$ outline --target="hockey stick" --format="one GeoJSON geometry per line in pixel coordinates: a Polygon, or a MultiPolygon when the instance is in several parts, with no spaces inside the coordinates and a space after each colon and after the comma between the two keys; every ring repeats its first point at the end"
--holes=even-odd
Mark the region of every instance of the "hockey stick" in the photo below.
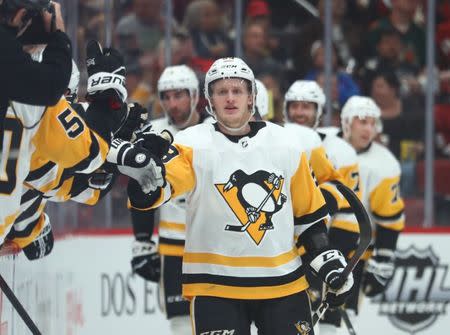
{"type": "MultiPolygon", "coordinates": [[[[243,232],[247,231],[247,230],[252,223],[250,219],[249,218],[245,225],[241,226],[235,225],[227,225],[224,230],[238,232],[243,232]]],[[[276,188],[274,184],[272,188],[273,189],[271,189],[261,203],[256,210],[256,212],[260,212],[262,208],[267,202],[271,195],[272,195],[276,188]]]]}
{"type": "MultiPolygon", "coordinates": [[[[363,205],[354,192],[349,189],[348,187],[340,183],[336,183],[337,188],[348,202],[353,210],[358,223],[360,233],[359,244],[354,253],[339,277],[343,284],[347,278],[359,261],[370,244],[372,237],[372,231],[370,219],[363,205]]],[[[313,325],[314,327],[323,315],[330,305],[325,301],[323,301],[316,312],[312,316],[313,325]]]]}
{"type": "Polygon", "coordinates": [[[346,327],[350,335],[356,335],[356,332],[352,324],[346,309],[342,308],[339,308],[339,311],[346,327]]]}
{"type": "Polygon", "coordinates": [[[18,313],[33,335],[42,335],[38,328],[22,305],[8,285],[1,274],[0,276],[0,287],[1,289],[9,300],[14,308],[18,313]]]}

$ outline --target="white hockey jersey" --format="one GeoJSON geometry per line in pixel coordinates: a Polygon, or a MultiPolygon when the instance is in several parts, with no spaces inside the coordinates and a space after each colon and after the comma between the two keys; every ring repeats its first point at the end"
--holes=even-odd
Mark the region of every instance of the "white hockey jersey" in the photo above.
{"type": "Polygon", "coordinates": [[[405,221],[404,210],[404,203],[400,193],[399,182],[400,184],[401,171],[399,163],[390,151],[379,143],[373,142],[368,149],[358,154],[362,187],[362,201],[370,215],[372,222],[375,226],[380,225],[390,230],[399,231],[403,230],[405,221]]]}
{"type": "Polygon", "coordinates": [[[300,235],[314,224],[323,224],[328,217],[325,201],[312,176],[304,149],[298,142],[291,141],[288,130],[273,124],[264,122],[254,122],[250,133],[243,137],[227,137],[210,124],[201,124],[178,133],[174,144],[165,159],[167,185],[162,191],[159,199],[153,207],[160,205],[169,199],[187,193],[187,216],[185,252],[183,258],[183,295],[189,298],[194,296],[205,295],[239,299],[269,299],[290,295],[306,289],[308,285],[304,275],[304,269],[295,244],[294,235],[300,235]]]}
{"type": "MultiPolygon", "coordinates": [[[[358,160],[356,152],[352,146],[340,137],[318,130],[319,135],[322,139],[322,143],[325,149],[327,157],[329,158],[342,178],[341,182],[350,189],[361,199],[362,194],[361,193],[362,186],[361,186],[358,160]]],[[[353,215],[349,204],[332,183],[326,183],[320,186],[331,193],[338,203],[338,212],[333,216],[332,225],[335,227],[341,228],[346,227],[346,229],[358,233],[359,229],[355,216],[353,215]]]]}
{"type": "Polygon", "coordinates": [[[291,139],[296,138],[303,145],[309,154],[310,164],[319,184],[320,188],[330,193],[337,203],[338,212],[333,218],[333,224],[355,227],[356,220],[353,215],[348,213],[349,205],[343,196],[337,189],[333,182],[338,181],[350,188],[360,197],[359,191],[360,187],[358,182],[359,176],[357,158],[355,150],[346,142],[342,139],[332,134],[314,130],[304,126],[293,123],[287,123],[284,127],[293,133],[291,139]]]}
{"type": "MultiPolygon", "coordinates": [[[[102,138],[89,129],[85,123],[71,107],[63,97],[56,105],[51,107],[33,106],[15,103],[8,109],[1,167],[0,200],[0,245],[21,212],[21,197],[25,193],[24,182],[30,187],[35,187],[44,193],[53,189],[59,185],[64,169],[69,169],[74,172],[87,173],[95,171],[105,161],[109,146],[102,138]]],[[[33,201],[30,205],[32,210],[37,210],[42,207],[33,201]]],[[[37,232],[39,227],[35,227],[37,232]]]]}
{"type": "MultiPolygon", "coordinates": [[[[186,228],[185,224],[186,220],[186,195],[182,195],[173,199],[172,199],[158,209],[159,211],[159,251],[161,255],[176,256],[182,256],[184,251],[185,235],[186,228]]],[[[168,118],[164,117],[151,122],[153,130],[158,133],[162,132],[164,130],[169,130],[174,136],[180,131],[169,122],[168,118]]]]}

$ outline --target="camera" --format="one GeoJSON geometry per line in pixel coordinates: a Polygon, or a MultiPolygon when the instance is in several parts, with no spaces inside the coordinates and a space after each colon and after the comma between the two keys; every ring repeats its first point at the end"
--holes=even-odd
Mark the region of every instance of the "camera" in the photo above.
{"type": "Polygon", "coordinates": [[[26,23],[31,19],[32,21],[30,25],[23,34],[19,37],[19,41],[24,45],[29,44],[47,44],[49,34],[46,30],[42,16],[42,10],[46,11],[52,14],[51,27],[51,31],[56,31],[55,24],[56,18],[54,6],[49,2],[45,7],[27,9],[27,13],[24,17],[23,21],[26,23]]]}

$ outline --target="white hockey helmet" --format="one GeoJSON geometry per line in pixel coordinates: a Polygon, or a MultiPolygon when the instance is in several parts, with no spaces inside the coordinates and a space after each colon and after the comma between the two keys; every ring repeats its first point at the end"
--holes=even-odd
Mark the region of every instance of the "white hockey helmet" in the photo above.
{"type": "Polygon", "coordinates": [[[299,101],[312,102],[317,104],[316,119],[314,125],[314,129],[318,126],[326,100],[325,94],[322,89],[317,82],[310,80],[297,80],[290,86],[286,93],[284,98],[283,111],[285,117],[287,121],[289,121],[288,106],[288,102],[299,101]]]}
{"type": "Polygon", "coordinates": [[[345,138],[349,138],[350,134],[351,124],[354,117],[359,117],[357,118],[363,119],[367,117],[372,117],[376,119],[376,130],[379,134],[382,130],[381,112],[379,108],[372,98],[364,96],[352,96],[346,102],[343,107],[340,115],[342,128],[345,138]]]}
{"type": "Polygon", "coordinates": [[[257,111],[262,119],[268,115],[269,111],[269,97],[268,92],[265,86],[260,80],[256,79],[255,78],[256,92],[257,90],[256,101],[256,105],[257,111]]]}
{"type": "Polygon", "coordinates": [[[210,85],[215,81],[220,79],[239,78],[247,80],[251,84],[252,104],[251,116],[255,113],[256,101],[256,89],[255,78],[252,70],[242,59],[235,57],[230,57],[226,58],[220,58],[213,63],[206,74],[204,88],[204,94],[208,102],[209,108],[207,108],[208,113],[216,119],[216,116],[211,104],[210,85]]]}
{"type": "MultiPolygon", "coordinates": [[[[160,77],[157,84],[158,95],[160,99],[161,106],[164,110],[164,107],[161,102],[162,102],[162,93],[169,90],[180,90],[187,89],[191,100],[190,113],[188,120],[182,125],[174,125],[178,128],[183,129],[189,123],[192,116],[197,106],[199,98],[199,81],[194,71],[189,67],[185,65],[177,65],[171,66],[165,68],[160,77]]],[[[168,120],[172,123],[170,119],[168,120]]]]}

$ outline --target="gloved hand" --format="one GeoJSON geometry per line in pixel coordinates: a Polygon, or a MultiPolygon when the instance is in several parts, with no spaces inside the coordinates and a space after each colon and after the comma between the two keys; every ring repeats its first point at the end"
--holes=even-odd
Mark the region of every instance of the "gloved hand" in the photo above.
{"type": "Polygon", "coordinates": [[[125,87],[125,70],[123,57],[116,49],[102,49],[101,45],[96,41],[90,41],[87,46],[87,57],[86,61],[88,76],[88,83],[86,99],[91,103],[86,114],[86,121],[91,129],[96,130],[101,136],[109,141],[110,133],[117,133],[124,124],[127,119],[129,111],[128,107],[125,102],[127,98],[127,91],[125,87]]]}
{"type": "Polygon", "coordinates": [[[152,154],[146,149],[120,139],[115,139],[111,144],[111,146],[107,156],[107,161],[116,165],[119,172],[132,178],[138,182],[145,194],[154,191],[159,187],[165,187],[165,169],[163,164],[160,159],[152,154]]]}
{"type": "Polygon", "coordinates": [[[144,126],[147,121],[148,117],[148,111],[138,103],[132,103],[128,104],[129,111],[128,116],[125,122],[121,128],[117,133],[116,137],[120,138],[126,141],[134,141],[135,137],[134,133],[140,130],[144,126]]]}
{"type": "Polygon", "coordinates": [[[137,139],[134,143],[138,146],[140,146],[150,151],[154,155],[159,158],[161,158],[168,153],[169,148],[173,141],[173,136],[168,130],[164,130],[159,134],[151,130],[151,125],[149,125],[140,131],[142,132],[137,133],[137,139]]]}
{"type": "Polygon", "coordinates": [[[375,249],[372,257],[368,260],[367,265],[366,272],[363,279],[362,285],[364,294],[369,297],[373,297],[383,292],[385,289],[389,281],[392,277],[394,272],[394,268],[395,254],[393,250],[387,249],[375,249]]]}
{"type": "Polygon", "coordinates": [[[52,251],[54,243],[54,239],[50,222],[48,216],[43,212],[45,223],[44,221],[44,226],[40,234],[36,238],[35,240],[28,245],[22,249],[26,257],[30,260],[34,260],[42,258],[48,255],[52,251]]]}
{"type": "Polygon", "coordinates": [[[157,244],[153,241],[146,241],[134,240],[132,248],[132,258],[131,262],[132,272],[137,274],[143,278],[149,281],[155,282],[159,282],[161,270],[161,262],[159,253],[157,251],[157,244]]]}
{"type": "Polygon", "coordinates": [[[111,102],[125,102],[127,98],[127,91],[125,87],[125,80],[126,70],[124,64],[124,58],[118,51],[112,48],[103,49],[99,42],[92,40],[87,44],[86,51],[87,56],[86,63],[88,75],[87,98],[88,100],[99,99],[104,99],[111,100],[111,102]]]}
{"type": "Polygon", "coordinates": [[[340,275],[347,264],[345,258],[340,251],[333,249],[322,252],[311,261],[310,265],[314,273],[315,273],[324,281],[327,286],[327,291],[325,301],[327,301],[331,308],[340,306],[344,304],[349,295],[354,282],[352,273],[343,281],[340,275]]]}

